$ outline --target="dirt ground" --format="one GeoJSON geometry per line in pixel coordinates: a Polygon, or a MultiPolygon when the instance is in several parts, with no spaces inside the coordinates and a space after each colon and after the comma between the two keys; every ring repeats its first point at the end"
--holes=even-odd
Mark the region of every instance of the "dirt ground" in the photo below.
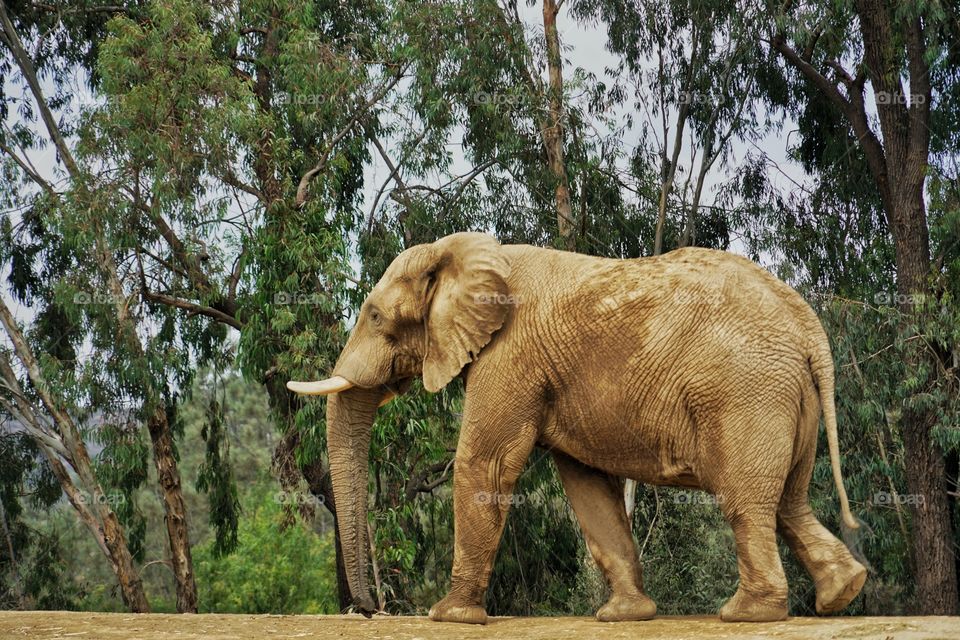
{"type": "Polygon", "coordinates": [[[434,623],[423,617],[397,617],[379,616],[369,620],[359,616],[303,616],[207,614],[197,615],[80,613],[72,612],[0,612],[0,640],[30,639],[133,640],[275,640],[300,638],[349,640],[363,638],[388,640],[465,639],[503,639],[510,638],[538,640],[611,639],[652,639],[675,640],[775,638],[781,640],[855,639],[860,640],[960,640],[960,618],[934,617],[794,618],[778,623],[750,624],[726,624],[713,617],[660,617],[652,621],[631,623],[600,623],[590,618],[494,618],[487,626],[475,626],[434,623]]]}

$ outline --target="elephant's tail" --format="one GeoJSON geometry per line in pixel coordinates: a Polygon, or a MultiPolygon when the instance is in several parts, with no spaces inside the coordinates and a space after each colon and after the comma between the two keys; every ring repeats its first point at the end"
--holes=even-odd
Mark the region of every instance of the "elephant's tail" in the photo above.
{"type": "Polygon", "coordinates": [[[843,522],[850,529],[858,529],[860,525],[850,510],[848,498],[843,481],[840,463],[840,459],[835,401],[835,384],[833,359],[828,345],[824,344],[811,359],[811,371],[816,385],[818,389],[827,439],[834,481],[838,492],[843,522]]]}

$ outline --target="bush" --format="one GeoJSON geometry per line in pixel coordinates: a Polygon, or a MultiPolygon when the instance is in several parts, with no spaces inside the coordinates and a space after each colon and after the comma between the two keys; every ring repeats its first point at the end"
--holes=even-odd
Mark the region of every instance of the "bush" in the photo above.
{"type": "Polygon", "coordinates": [[[218,558],[214,556],[212,540],[196,548],[194,554],[201,611],[239,613],[293,613],[326,614],[338,612],[337,601],[334,544],[332,530],[318,536],[299,521],[285,527],[281,506],[270,492],[262,490],[246,497],[244,504],[245,517],[240,520],[237,548],[232,554],[218,558]]]}

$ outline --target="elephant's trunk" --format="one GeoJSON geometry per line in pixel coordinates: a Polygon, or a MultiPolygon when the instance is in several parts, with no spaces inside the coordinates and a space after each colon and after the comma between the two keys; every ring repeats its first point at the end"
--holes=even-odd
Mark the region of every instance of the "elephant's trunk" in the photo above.
{"type": "Polygon", "coordinates": [[[327,410],[327,437],[332,483],[344,564],[353,602],[360,612],[368,616],[376,609],[370,596],[367,575],[367,547],[368,457],[373,420],[384,391],[380,389],[353,388],[329,396],[327,410]]]}

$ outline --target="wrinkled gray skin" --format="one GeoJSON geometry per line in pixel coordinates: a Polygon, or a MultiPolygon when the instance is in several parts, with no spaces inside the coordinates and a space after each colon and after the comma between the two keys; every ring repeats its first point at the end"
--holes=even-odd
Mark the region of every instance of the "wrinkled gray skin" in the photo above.
{"type": "Polygon", "coordinates": [[[426,390],[436,392],[457,375],[465,376],[464,412],[454,469],[455,550],[450,593],[429,612],[432,620],[485,623],[483,601],[514,485],[534,445],[550,450],[591,552],[611,585],[612,597],[596,614],[600,620],[638,620],[655,616],[656,606],[643,592],[642,576],[622,497],[622,477],[647,483],[703,489],[715,495],[736,536],[740,588],[719,612],[724,621],[775,621],[786,616],[787,585],[777,551],[776,531],[785,539],[815,580],[818,612],[841,611],[860,592],[866,573],[844,546],[816,520],[807,501],[822,406],[843,521],[855,529],[840,474],[834,403],[833,363],[826,335],[813,311],[797,293],[748,260],[716,250],[684,249],[653,258],[619,261],[527,246],[501,246],[490,236],[468,232],[409,249],[396,258],[363,305],[358,320],[329,381],[288,385],[302,394],[330,394],[328,408],[329,455],[346,570],[355,603],[363,613],[374,610],[367,582],[366,519],[370,431],[377,407],[421,375],[426,390]]]}

